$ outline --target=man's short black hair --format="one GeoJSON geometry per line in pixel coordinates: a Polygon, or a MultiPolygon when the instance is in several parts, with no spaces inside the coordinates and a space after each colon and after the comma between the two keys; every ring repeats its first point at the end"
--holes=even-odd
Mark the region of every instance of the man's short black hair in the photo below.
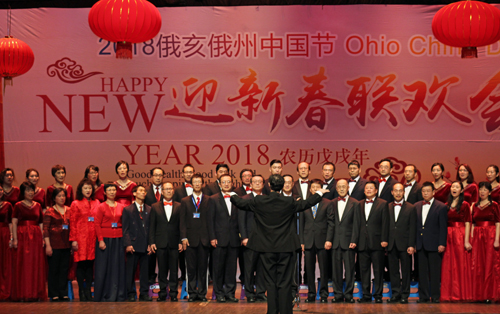
{"type": "Polygon", "coordinates": [[[271,175],[269,178],[269,182],[271,190],[278,192],[282,190],[284,185],[284,179],[281,175],[275,174],[276,175],[271,175]]]}

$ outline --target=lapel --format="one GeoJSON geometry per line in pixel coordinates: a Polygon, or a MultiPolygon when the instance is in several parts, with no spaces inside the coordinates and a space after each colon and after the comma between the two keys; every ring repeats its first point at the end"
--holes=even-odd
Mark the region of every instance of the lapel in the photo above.
{"type": "MultiPolygon", "coordinates": [[[[380,198],[376,197],[371,208],[368,218],[366,221],[368,222],[372,216],[373,213],[377,208],[379,204],[378,199],[380,198]]],[[[387,182],[386,183],[387,185],[387,182]]]]}
{"type": "Polygon", "coordinates": [[[408,196],[408,197],[413,194],[416,193],[417,186],[417,182],[415,180],[413,184],[412,183],[412,188],[411,188],[409,193],[408,196]]]}
{"type": "Polygon", "coordinates": [[[331,191],[332,192],[333,190],[331,189],[335,187],[333,186],[336,185],[336,179],[334,178],[333,177],[330,183],[327,187],[327,189],[331,191]]]}
{"type": "Polygon", "coordinates": [[[417,202],[417,204],[415,206],[417,214],[417,218],[420,223],[420,226],[423,226],[422,219],[422,213],[423,203],[421,202],[417,202]]]}
{"type": "Polygon", "coordinates": [[[218,196],[220,205],[221,205],[221,209],[222,207],[225,211],[225,215],[228,217],[230,217],[228,208],[227,207],[224,197],[221,192],[220,194],[219,192],[218,196]]]}
{"type": "MultiPolygon", "coordinates": [[[[346,204],[342,217],[342,220],[341,218],[340,222],[341,224],[346,216],[346,215],[353,207],[353,203],[351,201],[351,197],[349,197],[346,204]]],[[[338,208],[337,210],[337,216],[338,214],[338,208]]]]}
{"type": "MultiPolygon", "coordinates": [[[[397,222],[395,216],[395,206],[394,204],[390,204],[389,207],[389,211],[391,222],[393,221],[396,225],[397,222]]],[[[399,215],[401,215],[402,209],[401,207],[400,212],[400,214],[399,215]]],[[[398,219],[399,217],[398,215],[398,219]]],[[[404,207],[404,204],[403,205],[404,207]]]]}
{"type": "MultiPolygon", "coordinates": [[[[173,219],[174,215],[177,213],[179,206],[176,206],[174,201],[172,205],[172,210],[170,218],[170,220],[167,219],[168,223],[170,223],[173,219]]],[[[166,212],[165,215],[166,217],[166,212]]]]}
{"type": "MultiPolygon", "coordinates": [[[[430,216],[434,213],[437,205],[435,203],[436,201],[435,197],[434,199],[431,206],[430,205],[429,211],[426,218],[426,222],[429,221],[430,216]]],[[[425,227],[425,224],[424,225],[425,227]]]]}

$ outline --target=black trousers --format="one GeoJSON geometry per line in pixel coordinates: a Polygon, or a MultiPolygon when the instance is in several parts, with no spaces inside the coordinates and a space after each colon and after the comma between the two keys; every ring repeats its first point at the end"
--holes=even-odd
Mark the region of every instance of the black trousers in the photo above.
{"type": "Polygon", "coordinates": [[[184,281],[186,278],[186,268],[185,255],[185,251],[179,253],[179,263],[178,261],[180,272],[181,270],[181,277],[184,281]]]}
{"type": "MultiPolygon", "coordinates": [[[[48,273],[48,297],[51,298],[56,297],[61,298],[68,295],[68,277],[69,265],[71,253],[71,249],[53,249],[53,255],[48,257],[48,264],[49,268],[48,273]]],[[[34,264],[33,267],[37,267],[34,264]]]]}
{"type": "Polygon", "coordinates": [[[156,278],[156,271],[157,257],[155,253],[150,254],[152,255],[148,255],[148,280],[150,280],[153,282],[156,278]]]}
{"type": "Polygon", "coordinates": [[[81,261],[77,262],[76,275],[79,288],[79,291],[83,291],[86,289],[91,290],[92,282],[93,282],[94,268],[94,260],[83,260],[85,261],[81,261]],[[84,284],[85,282],[85,286],[84,288],[84,284]]]}
{"type": "Polygon", "coordinates": [[[125,247],[124,249],[122,238],[103,238],[107,248],[102,251],[99,247],[99,242],[96,240],[95,259],[95,270],[94,293],[94,302],[106,301],[109,302],[126,301],[126,290],[127,290],[125,278],[125,247]]]}
{"type": "Polygon", "coordinates": [[[316,259],[319,263],[320,277],[320,288],[319,286],[320,297],[327,298],[329,294],[328,291],[328,268],[330,268],[328,262],[328,255],[331,251],[323,249],[319,249],[314,246],[310,249],[305,249],[304,253],[304,257],[307,283],[308,287],[308,298],[316,298],[316,278],[315,274],[316,266],[316,259]]]}
{"type": "Polygon", "coordinates": [[[355,278],[355,250],[352,249],[344,250],[339,246],[337,249],[333,249],[332,253],[333,285],[334,293],[336,299],[344,299],[342,298],[353,299],[353,294],[355,278]],[[345,275],[346,287],[344,292],[343,290],[343,276],[344,266],[345,268],[345,275]]]}
{"type": "Polygon", "coordinates": [[[261,298],[265,296],[265,291],[266,291],[264,279],[264,273],[262,267],[262,262],[260,259],[260,253],[244,246],[243,254],[245,267],[244,269],[244,273],[245,293],[247,298],[253,298],[257,297],[261,298]]]}
{"type": "Polygon", "coordinates": [[[126,253],[126,279],[127,295],[129,296],[137,294],[136,290],[135,279],[135,274],[137,269],[138,263],[140,268],[139,272],[140,286],[140,296],[147,296],[149,291],[149,271],[149,256],[145,253],[133,252],[135,253],[126,253]]]}
{"type": "Polygon", "coordinates": [[[187,283],[188,293],[190,298],[201,298],[206,297],[207,291],[207,272],[209,252],[209,247],[202,246],[201,243],[196,247],[187,246],[185,257],[186,257],[187,283]]]}
{"type": "Polygon", "coordinates": [[[295,252],[287,252],[283,253],[261,253],[260,256],[263,266],[268,300],[268,307],[267,314],[278,314],[276,313],[287,314],[292,313],[292,296],[291,289],[292,279],[296,258],[295,252]]]}
{"type": "Polygon", "coordinates": [[[217,297],[235,297],[237,264],[237,259],[239,251],[239,247],[233,247],[229,246],[225,247],[217,246],[213,251],[214,263],[213,261],[214,273],[212,278],[213,280],[213,287],[217,297]]]}
{"type": "Polygon", "coordinates": [[[442,259],[442,254],[435,251],[428,251],[423,249],[418,251],[419,269],[419,298],[423,300],[429,300],[429,289],[430,291],[430,296],[434,300],[440,300],[441,269],[442,259]]]}
{"type": "Polygon", "coordinates": [[[357,253],[359,258],[361,275],[363,296],[365,298],[371,298],[373,293],[370,293],[371,287],[371,267],[373,263],[374,285],[373,298],[382,298],[383,288],[383,284],[384,262],[385,252],[382,250],[365,250],[357,253]]]}
{"type": "Polygon", "coordinates": [[[166,248],[157,248],[158,268],[159,275],[158,276],[160,288],[159,297],[166,297],[167,293],[167,283],[169,287],[169,292],[170,297],[177,297],[178,293],[178,280],[177,276],[178,272],[178,261],[179,253],[178,249],[166,247],[166,248]],[[168,282],[167,279],[167,274],[168,276],[168,282]]]}
{"type": "Polygon", "coordinates": [[[399,251],[394,244],[393,249],[388,252],[389,266],[390,279],[391,283],[392,295],[393,298],[399,298],[408,299],[410,292],[411,270],[411,256],[405,251],[399,251]],[[401,275],[400,272],[400,266],[401,268],[401,275]]]}

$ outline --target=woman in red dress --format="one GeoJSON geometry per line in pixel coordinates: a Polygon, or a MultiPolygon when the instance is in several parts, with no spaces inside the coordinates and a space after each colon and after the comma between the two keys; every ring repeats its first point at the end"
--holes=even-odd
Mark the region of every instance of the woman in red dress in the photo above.
{"type": "Polygon", "coordinates": [[[3,188],[0,184],[0,301],[4,301],[9,299],[11,294],[12,263],[12,243],[13,239],[12,232],[12,205],[8,202],[3,200],[3,188]]]}
{"type": "Polygon", "coordinates": [[[66,190],[62,188],[56,188],[52,194],[54,206],[47,209],[44,214],[43,223],[43,233],[45,240],[45,249],[48,261],[49,268],[48,275],[48,295],[51,301],[69,301],[68,292],[68,276],[71,253],[71,248],[69,240],[70,220],[70,208],[64,205],[66,200],[66,190]]]}
{"type": "Polygon", "coordinates": [[[15,251],[13,259],[13,271],[11,300],[16,301],[31,301],[46,300],[47,296],[45,288],[46,282],[46,261],[43,236],[42,232],[43,228],[43,212],[40,204],[33,201],[35,190],[34,185],[28,182],[23,182],[20,187],[20,192],[25,198],[16,204],[13,209],[12,219],[13,237],[13,247],[15,251]]]}
{"type": "Polygon", "coordinates": [[[500,204],[500,193],[499,174],[499,170],[498,166],[495,165],[491,165],[487,167],[486,172],[487,179],[490,183],[492,188],[491,197],[492,200],[500,204]]]}
{"type": "MultiPolygon", "coordinates": [[[[33,200],[39,203],[44,211],[46,210],[45,203],[46,194],[44,189],[40,187],[37,186],[40,177],[39,176],[39,172],[35,169],[31,168],[26,171],[26,180],[31,183],[35,186],[35,194],[33,200]]],[[[24,198],[21,194],[20,199],[20,200],[24,199],[24,198]]]]}
{"type": "Polygon", "coordinates": [[[450,193],[451,184],[447,183],[443,178],[444,167],[442,163],[434,163],[431,167],[431,171],[434,178],[434,182],[433,183],[435,188],[435,192],[434,197],[438,200],[444,203],[448,202],[448,197],[450,193]]]}
{"type": "Polygon", "coordinates": [[[94,187],[94,199],[98,200],[101,203],[105,201],[104,190],[103,185],[99,177],[99,169],[97,166],[93,165],[89,165],[85,170],[84,179],[89,179],[92,183],[94,187]]]}
{"type": "Polygon", "coordinates": [[[129,167],[128,162],[121,160],[115,165],[115,170],[118,175],[119,179],[114,182],[117,186],[116,196],[115,201],[122,204],[125,207],[131,204],[134,199],[132,191],[136,184],[136,183],[128,179],[128,175],[129,167]]]}
{"type": "Polygon", "coordinates": [[[94,301],[98,302],[103,301],[115,302],[118,301],[125,301],[127,295],[125,279],[125,252],[122,239],[122,214],[124,207],[121,203],[115,202],[115,198],[117,190],[115,183],[109,182],[104,185],[105,194],[107,199],[105,203],[100,204],[96,212],[95,223],[96,234],[98,239],[95,255],[95,278],[94,301]]]}
{"type": "Polygon", "coordinates": [[[65,205],[70,206],[74,199],[72,186],[64,182],[66,175],[66,171],[65,166],[61,165],[56,165],[52,167],[51,172],[52,175],[55,179],[55,183],[47,188],[46,195],[46,207],[48,208],[53,206],[52,194],[55,188],[62,188],[66,190],[66,201],[65,205]]]}
{"type": "Polygon", "coordinates": [[[70,241],[72,241],[73,256],[74,260],[77,264],[76,275],[79,288],[79,295],[80,301],[92,301],[91,287],[93,282],[96,236],[94,222],[99,201],[94,199],[94,184],[88,179],[83,179],[78,185],[76,192],[76,200],[71,204],[70,233],[70,241]]]}
{"type": "Polygon", "coordinates": [[[471,234],[472,236],[472,261],[473,265],[472,272],[472,297],[474,301],[485,301],[489,303],[498,299],[498,278],[500,271],[500,255],[498,250],[499,246],[500,230],[500,217],[498,204],[490,199],[490,194],[492,190],[490,182],[479,182],[479,202],[472,205],[473,226],[471,234]]]}
{"type": "Polygon", "coordinates": [[[463,188],[461,181],[454,181],[451,186],[450,195],[447,202],[448,212],[447,244],[442,261],[441,286],[441,301],[470,301],[472,298],[472,293],[471,272],[469,271],[472,267],[471,258],[470,230],[471,230],[472,219],[470,209],[470,205],[464,201],[463,188]]]}
{"type": "Polygon", "coordinates": [[[2,185],[4,193],[4,201],[6,201],[10,202],[13,207],[19,200],[20,193],[20,189],[12,184],[15,179],[15,177],[14,170],[10,168],[4,168],[0,173],[0,184],[2,185]]]}
{"type": "Polygon", "coordinates": [[[470,204],[478,202],[478,185],[474,182],[474,178],[472,170],[468,164],[461,164],[458,169],[456,177],[456,181],[461,181],[464,188],[464,200],[470,204]]]}

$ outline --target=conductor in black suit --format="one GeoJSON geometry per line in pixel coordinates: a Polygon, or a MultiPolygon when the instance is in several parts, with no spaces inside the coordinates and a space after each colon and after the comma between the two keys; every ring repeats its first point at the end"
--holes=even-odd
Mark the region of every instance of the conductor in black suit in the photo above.
{"type": "Polygon", "coordinates": [[[149,235],[150,211],[151,207],[143,203],[146,195],[146,191],[145,187],[141,185],[136,185],[132,191],[136,201],[123,209],[122,220],[122,225],[123,241],[126,252],[126,277],[128,301],[134,302],[136,297],[135,274],[139,263],[140,269],[140,290],[139,301],[151,301],[152,299],[148,294],[149,290],[148,277],[148,254],[150,254],[150,246],[148,245],[149,235]]]}
{"type": "Polygon", "coordinates": [[[348,184],[346,180],[342,179],[337,182],[338,198],[332,201],[332,209],[328,216],[327,242],[325,244],[325,249],[332,249],[333,287],[335,296],[332,300],[333,303],[341,302],[354,303],[353,295],[355,270],[355,249],[359,240],[360,206],[358,201],[348,195],[348,184]],[[345,268],[345,278],[346,286],[343,293],[343,282],[344,266],[345,268]]]}
{"type": "MultiPolygon", "coordinates": [[[[164,176],[164,170],[160,167],[156,167],[150,170],[150,174],[152,179],[152,184],[148,187],[146,196],[145,200],[145,204],[151,207],[153,204],[158,202],[162,200],[162,184],[164,176]]],[[[153,285],[156,281],[156,262],[157,258],[156,253],[152,252],[149,256],[149,283],[153,285]]]]}
{"type": "Polygon", "coordinates": [[[358,248],[358,254],[361,274],[363,297],[357,302],[372,302],[371,283],[371,270],[373,265],[374,283],[374,288],[373,295],[376,303],[382,303],[383,279],[385,249],[388,244],[389,218],[388,205],[386,201],[380,198],[376,197],[377,193],[376,182],[372,181],[368,181],[365,186],[365,193],[366,197],[365,201],[361,201],[360,208],[361,216],[359,228],[360,234],[358,248]]]}
{"type": "Polygon", "coordinates": [[[414,204],[419,201],[423,200],[421,191],[422,185],[417,182],[415,178],[417,174],[417,169],[415,165],[410,164],[405,167],[404,174],[406,181],[404,185],[404,200],[410,204],[414,204]]]}
{"type": "Polygon", "coordinates": [[[158,258],[159,278],[160,289],[157,301],[166,301],[167,291],[167,284],[169,287],[169,295],[172,302],[178,301],[177,297],[178,293],[177,269],[179,252],[183,251],[182,245],[180,239],[180,226],[181,204],[172,200],[174,188],[172,182],[166,182],[162,184],[162,201],[153,204],[151,211],[150,234],[150,245],[153,252],[155,252],[158,258]]]}
{"type": "Polygon", "coordinates": [[[441,271],[442,255],[446,248],[447,238],[447,225],[448,217],[446,205],[434,198],[434,192],[435,188],[433,182],[424,182],[422,186],[422,195],[424,200],[416,203],[415,205],[417,217],[416,246],[419,263],[419,300],[416,302],[423,303],[429,302],[429,276],[430,278],[430,295],[433,303],[440,303],[440,293],[441,271]]]}
{"type": "Polygon", "coordinates": [[[329,200],[332,200],[338,197],[338,194],[336,190],[336,184],[337,182],[334,176],[336,169],[335,165],[334,164],[330,162],[325,162],[322,167],[323,185],[322,184],[323,189],[328,189],[330,192],[324,194],[323,197],[329,200]]]}
{"type": "Polygon", "coordinates": [[[378,166],[379,168],[380,176],[377,187],[378,191],[378,198],[382,199],[389,203],[393,202],[392,190],[392,186],[398,181],[391,177],[393,166],[392,160],[385,158],[380,161],[378,166]]]}
{"type": "Polygon", "coordinates": [[[297,213],[311,207],[320,202],[323,194],[329,191],[321,189],[309,199],[298,201],[278,193],[283,189],[284,181],[283,177],[279,175],[271,175],[269,180],[271,191],[270,195],[257,196],[250,200],[241,199],[234,193],[230,201],[240,209],[255,212],[255,231],[251,234],[247,246],[251,249],[261,252],[261,258],[265,274],[265,279],[268,296],[268,314],[285,313],[292,313],[292,300],[291,287],[293,271],[295,263],[295,252],[300,249],[300,243],[294,228],[297,213]]]}
{"type": "Polygon", "coordinates": [[[348,181],[349,189],[349,196],[359,201],[365,200],[364,189],[367,180],[360,176],[361,170],[361,166],[358,160],[352,160],[348,165],[348,170],[350,178],[348,181]]]}
{"type": "Polygon", "coordinates": [[[415,206],[404,200],[404,186],[400,183],[396,183],[393,187],[394,202],[389,204],[389,237],[388,248],[389,269],[392,292],[392,297],[386,301],[389,303],[394,303],[399,301],[404,304],[408,303],[408,299],[410,292],[411,262],[411,255],[415,254],[416,218],[415,206]]]}

